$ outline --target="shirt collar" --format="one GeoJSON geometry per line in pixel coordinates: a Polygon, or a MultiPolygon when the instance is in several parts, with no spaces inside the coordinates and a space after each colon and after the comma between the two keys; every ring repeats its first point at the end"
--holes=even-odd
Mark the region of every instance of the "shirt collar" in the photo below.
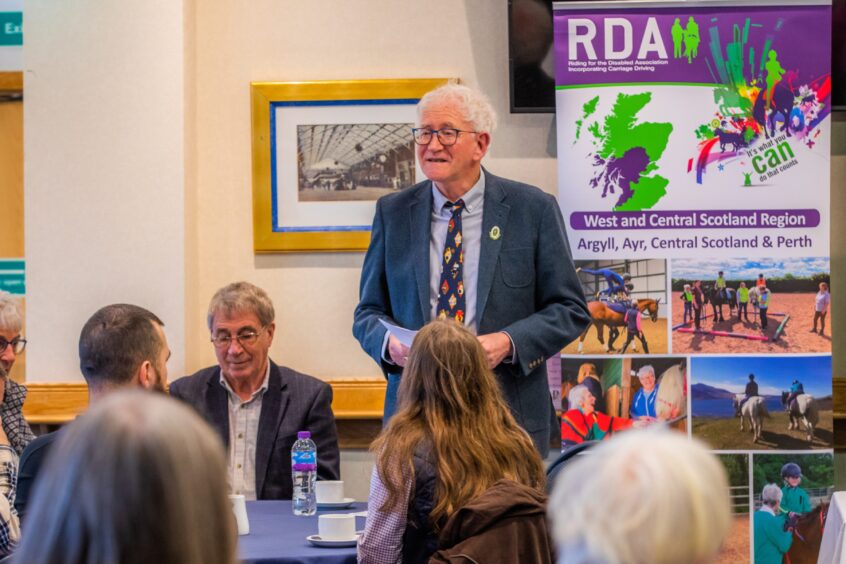
{"type": "MultiPolygon", "coordinates": [[[[270,360],[268,359],[267,367],[264,378],[260,387],[251,395],[250,399],[241,403],[246,403],[253,400],[257,397],[264,394],[264,392],[268,389],[269,385],[270,364],[270,360]]],[[[222,369],[219,370],[219,380],[221,384],[228,393],[232,399],[237,397],[240,402],[240,397],[233,390],[223,375],[222,369]]]]}
{"type": "MultiPolygon", "coordinates": [[[[468,192],[465,193],[461,198],[464,202],[466,211],[471,214],[477,206],[481,206],[484,200],[485,184],[485,172],[481,171],[479,179],[468,192]]],[[[449,201],[438,189],[433,181],[432,184],[433,208],[437,213],[441,213],[444,209],[445,204],[449,201]]]]}
{"type": "Polygon", "coordinates": [[[769,505],[763,504],[760,510],[763,511],[767,512],[774,516],[775,516],[775,510],[771,507],[769,505]]]}

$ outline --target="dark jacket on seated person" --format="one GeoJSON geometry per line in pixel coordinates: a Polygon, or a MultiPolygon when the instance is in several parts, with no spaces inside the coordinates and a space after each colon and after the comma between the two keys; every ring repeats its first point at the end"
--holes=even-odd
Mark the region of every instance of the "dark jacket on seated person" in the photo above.
{"type": "Polygon", "coordinates": [[[499,480],[491,488],[451,515],[439,536],[439,551],[432,556],[430,563],[476,562],[489,564],[502,563],[529,563],[536,564],[553,563],[555,559],[546,521],[546,496],[529,487],[510,480],[499,480]]]}
{"type": "MultiPolygon", "coordinates": [[[[257,499],[291,499],[293,493],[291,467],[291,449],[299,431],[310,431],[317,448],[318,478],[328,480],[337,480],[340,476],[337,434],[334,415],[331,408],[332,388],[326,383],[270,361],[270,370],[267,389],[263,395],[258,427],[255,460],[255,478],[257,499]]],[[[229,394],[220,382],[220,366],[212,366],[175,381],[170,386],[170,395],[191,404],[211,425],[220,436],[228,452],[229,448],[229,394]]]]}
{"type": "Polygon", "coordinates": [[[34,484],[54,443],[61,435],[62,428],[56,431],[39,436],[27,446],[20,458],[15,503],[15,508],[18,514],[22,527],[34,492],[34,484]]]}
{"type": "Polygon", "coordinates": [[[422,447],[415,452],[413,461],[415,474],[415,481],[408,507],[407,523],[403,538],[402,564],[415,564],[428,562],[429,558],[438,548],[438,538],[430,522],[430,515],[435,503],[435,497],[437,469],[428,450],[422,447]]]}

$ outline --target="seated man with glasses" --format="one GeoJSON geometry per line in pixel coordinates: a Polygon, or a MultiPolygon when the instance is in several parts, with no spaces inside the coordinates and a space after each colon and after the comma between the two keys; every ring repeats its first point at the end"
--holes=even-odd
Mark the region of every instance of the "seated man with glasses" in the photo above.
{"type": "Polygon", "coordinates": [[[396,409],[397,389],[410,350],[380,322],[384,321],[416,331],[434,318],[452,318],[476,334],[515,418],[532,438],[541,454],[548,453],[553,413],[544,362],[581,334],[591,321],[565,236],[562,214],[554,197],[532,186],[493,175],[480,165],[489,148],[497,116],[485,95],[464,85],[446,84],[424,95],[417,106],[417,126],[412,131],[418,163],[427,180],[377,200],[370,245],[362,268],[359,303],[354,314],[353,333],[366,353],[380,366],[388,381],[383,422],[387,422],[396,409]]]}
{"type": "Polygon", "coordinates": [[[173,382],[170,388],[171,395],[192,405],[208,421],[221,437],[228,453],[229,480],[232,494],[243,494],[248,499],[291,499],[293,494],[290,452],[299,431],[309,431],[317,447],[318,477],[327,480],[339,479],[339,453],[335,420],[331,407],[332,391],[329,385],[317,379],[276,364],[268,356],[275,332],[275,314],[272,302],[265,291],[247,282],[236,282],[219,289],[211,300],[207,320],[218,364],[173,382]]]}

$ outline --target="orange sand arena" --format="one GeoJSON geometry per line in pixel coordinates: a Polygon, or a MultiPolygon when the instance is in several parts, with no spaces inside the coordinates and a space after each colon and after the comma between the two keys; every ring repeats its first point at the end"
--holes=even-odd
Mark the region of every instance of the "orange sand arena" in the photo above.
{"type": "MultiPolygon", "coordinates": [[[[672,353],[808,353],[831,352],[831,314],[826,320],[825,336],[809,332],[813,320],[815,293],[796,293],[784,294],[772,293],[769,311],[777,313],[787,313],[790,318],[777,341],[761,341],[715,335],[672,332],[672,353]]],[[[766,335],[771,338],[784,317],[769,315],[767,333],[762,333],[759,322],[750,304],[748,308],[750,322],[739,321],[736,316],[737,309],[730,317],[728,305],[723,305],[723,312],[726,321],[714,323],[713,318],[709,316],[701,321],[701,328],[705,330],[715,330],[755,335],[766,335]]],[[[672,315],[672,327],[683,322],[683,306],[679,292],[673,292],[671,301],[672,315]]],[[[710,304],[705,304],[702,312],[712,315],[710,304]]]]}
{"type": "MultiPolygon", "coordinates": [[[[668,327],[666,318],[660,317],[654,322],[645,315],[642,324],[642,328],[651,354],[668,354],[668,339],[667,335],[668,327]]],[[[585,339],[583,354],[594,355],[601,355],[606,354],[605,346],[598,341],[596,327],[591,325],[585,339]]],[[[578,354],[578,338],[561,350],[565,354],[578,354]]],[[[626,341],[626,331],[621,327],[621,333],[614,343],[615,348],[621,349],[626,341]]],[[[639,339],[633,339],[632,344],[637,344],[637,351],[633,351],[631,344],[625,354],[644,354],[639,339]]],[[[606,344],[608,341],[608,329],[604,332],[606,344]]]]}

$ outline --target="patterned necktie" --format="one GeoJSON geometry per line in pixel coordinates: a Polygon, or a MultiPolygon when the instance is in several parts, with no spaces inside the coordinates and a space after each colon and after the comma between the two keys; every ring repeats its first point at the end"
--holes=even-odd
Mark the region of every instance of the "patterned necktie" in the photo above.
{"type": "Polygon", "coordinates": [[[464,323],[465,311],[465,296],[463,280],[463,263],[462,226],[461,213],[465,207],[464,201],[460,199],[453,203],[448,202],[444,205],[452,208],[452,216],[449,222],[442,259],[442,270],[440,279],[437,315],[439,319],[450,317],[460,323],[464,323]]]}

